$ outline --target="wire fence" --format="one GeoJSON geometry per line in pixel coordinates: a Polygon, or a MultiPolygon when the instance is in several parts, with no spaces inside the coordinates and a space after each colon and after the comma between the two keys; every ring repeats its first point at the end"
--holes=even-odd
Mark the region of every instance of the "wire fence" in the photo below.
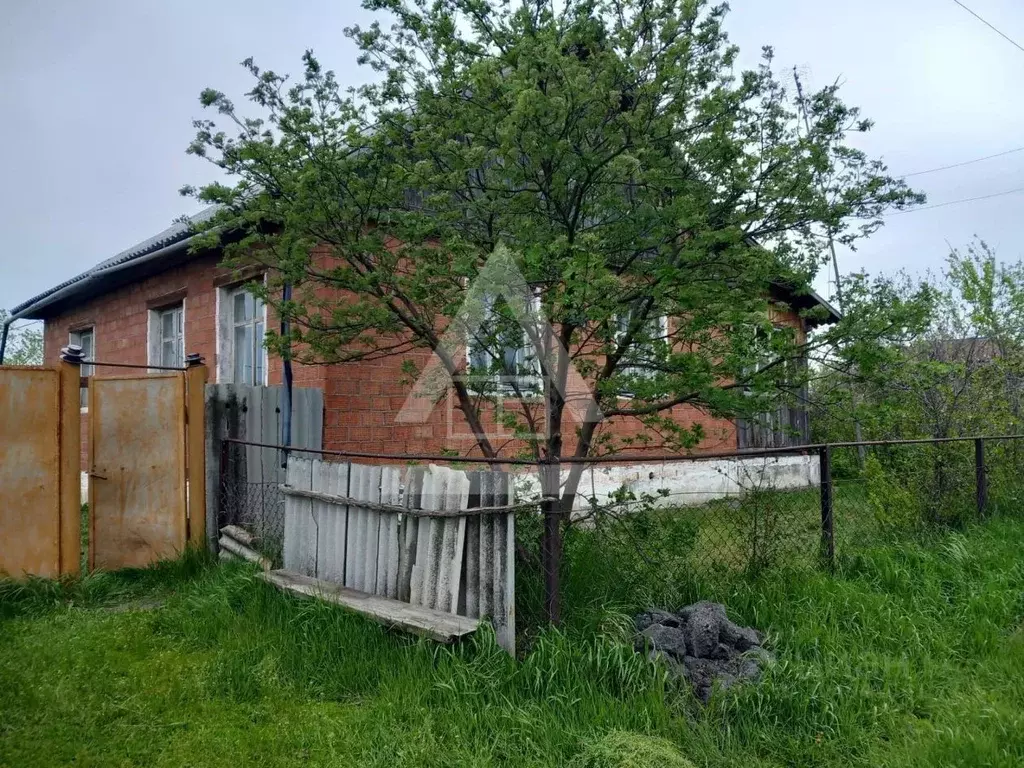
{"type": "MultiPolygon", "coordinates": [[[[672,579],[681,574],[759,574],[772,569],[830,569],[867,548],[939,527],[959,526],[993,514],[1019,514],[1024,500],[1024,446],[1016,436],[942,440],[820,445],[788,449],[688,456],[619,457],[585,462],[571,513],[565,513],[567,555],[601,560],[622,579],[672,579]]],[[[221,524],[239,524],[257,537],[263,554],[280,565],[284,533],[283,469],[280,477],[246,477],[255,451],[272,451],[282,465],[285,453],[278,447],[227,440],[221,454],[221,524]]],[[[536,548],[544,512],[539,505],[519,511],[519,551],[525,555],[536,548]]],[[[517,460],[513,464],[517,504],[540,498],[537,465],[517,460]]],[[[377,460],[406,464],[445,461],[455,466],[470,461],[462,457],[374,456],[377,460]]],[[[294,451],[292,455],[341,461],[363,458],[352,453],[294,451]]],[[[570,473],[570,461],[560,468],[563,484],[570,473]]]]}

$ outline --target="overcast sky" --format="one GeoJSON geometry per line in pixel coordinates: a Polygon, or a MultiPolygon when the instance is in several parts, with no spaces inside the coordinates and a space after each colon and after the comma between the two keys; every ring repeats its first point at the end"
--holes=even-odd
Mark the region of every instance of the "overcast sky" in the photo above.
{"type": "MultiPolygon", "coordinates": [[[[0,150],[5,181],[0,190],[0,306],[9,308],[169,226],[174,217],[195,209],[176,193],[181,185],[210,180],[210,168],[183,152],[193,133],[190,120],[201,115],[196,96],[203,87],[214,86],[240,101],[249,81],[237,63],[251,54],[262,67],[296,73],[303,50],[310,46],[345,84],[360,82],[367,75],[354,64],[355,50],[341,32],[345,26],[369,21],[356,0],[314,2],[102,0],[4,0],[0,37],[0,150]]],[[[727,28],[751,65],[764,44],[774,45],[779,70],[800,66],[810,87],[820,87],[841,78],[843,98],[876,121],[876,128],[859,146],[888,162],[894,173],[910,173],[1024,147],[1024,54],[949,0],[733,0],[727,28]]],[[[914,271],[940,266],[949,243],[961,246],[980,234],[1007,260],[1024,257],[1024,192],[991,199],[889,217],[886,227],[853,253],[840,253],[840,269],[890,272],[901,267],[914,271]]],[[[1024,151],[993,160],[910,179],[935,204],[1024,188],[1024,151]]],[[[1024,46],[1024,4],[1018,0],[965,0],[967,5],[1024,46]]]]}

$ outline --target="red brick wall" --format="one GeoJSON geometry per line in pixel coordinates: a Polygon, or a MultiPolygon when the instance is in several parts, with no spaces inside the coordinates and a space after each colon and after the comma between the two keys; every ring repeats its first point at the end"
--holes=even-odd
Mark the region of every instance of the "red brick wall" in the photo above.
{"type": "MultiPolygon", "coordinates": [[[[325,448],[390,453],[437,453],[444,449],[471,451],[475,443],[462,415],[447,399],[437,404],[425,424],[398,424],[395,420],[410,389],[401,368],[400,356],[372,362],[329,366],[294,366],[295,386],[323,388],[325,397],[324,436],[325,448]]],[[[185,291],[185,351],[202,355],[210,370],[210,381],[216,381],[216,283],[225,273],[213,256],[193,259],[160,274],[113,291],[45,321],[45,356],[48,362],[55,361],[71,330],[87,327],[95,328],[96,360],[144,365],[148,362],[147,334],[149,303],[175,291],[185,291]]],[[[702,424],[706,437],[700,448],[706,450],[730,450],[736,447],[736,427],[730,420],[716,419],[689,406],[676,408],[672,414],[684,425],[702,424]]],[[[602,425],[602,430],[612,430],[620,437],[638,434],[642,428],[637,420],[619,418],[602,425]]],[[[564,437],[567,451],[574,450],[576,423],[567,418],[564,437]]],[[[271,358],[268,377],[273,385],[281,382],[280,360],[271,358]]],[[[794,313],[780,313],[775,320],[799,325],[800,320],[794,313]]],[[[496,431],[492,413],[484,416],[488,432],[496,431]]],[[[125,372],[100,368],[97,376],[110,376],[125,372]]],[[[509,441],[506,450],[516,447],[509,441]]]]}
{"type": "MultiPolygon", "coordinates": [[[[424,424],[396,424],[396,418],[410,391],[401,368],[401,358],[392,358],[371,363],[330,367],[325,398],[325,445],[342,450],[368,450],[385,453],[436,453],[443,449],[479,454],[472,434],[461,411],[447,397],[438,402],[424,424]]],[[[674,408],[673,417],[687,427],[698,422],[704,428],[705,438],[699,447],[703,450],[731,450],[736,448],[736,431],[734,422],[715,418],[690,406],[674,408]]],[[[618,437],[636,436],[644,429],[637,419],[616,418],[601,425],[600,430],[610,430],[618,437]]],[[[565,451],[575,450],[577,423],[567,414],[563,426],[565,451]]],[[[482,418],[488,435],[508,433],[496,427],[492,412],[487,411],[482,418]]],[[[516,448],[510,437],[491,439],[496,448],[506,443],[506,451],[511,452],[516,448]]],[[[419,362],[421,368],[428,355],[422,353],[419,362]]]]}

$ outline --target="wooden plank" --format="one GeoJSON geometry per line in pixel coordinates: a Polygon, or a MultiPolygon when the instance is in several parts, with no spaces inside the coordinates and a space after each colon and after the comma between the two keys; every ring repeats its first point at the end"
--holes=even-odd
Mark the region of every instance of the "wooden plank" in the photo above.
{"type": "Polygon", "coordinates": [[[477,620],[445,613],[362,592],[285,570],[279,570],[258,574],[260,578],[280,589],[301,597],[311,597],[339,605],[387,626],[400,629],[444,643],[450,643],[475,631],[480,624],[477,620]]]}
{"type": "MultiPolygon", "coordinates": [[[[400,541],[398,584],[398,599],[405,602],[417,603],[420,595],[417,589],[414,600],[413,587],[413,571],[418,540],[419,518],[404,514],[399,531],[400,541]]],[[[411,510],[419,508],[422,491],[423,478],[425,473],[423,467],[411,467],[406,471],[405,506],[411,510]]]]}
{"type": "MultiPolygon", "coordinates": [[[[475,618],[480,616],[479,608],[480,562],[480,517],[475,515],[467,518],[466,523],[463,582],[460,591],[463,595],[459,609],[460,614],[475,618]]],[[[483,472],[475,471],[470,474],[470,487],[469,508],[481,507],[481,483],[483,472]]]]}
{"type": "MultiPolygon", "coordinates": [[[[313,502],[306,498],[287,496],[285,505],[284,562],[287,569],[308,575],[315,575],[318,540],[317,522],[312,509],[313,502]]],[[[286,478],[289,485],[304,490],[312,490],[312,477],[313,461],[293,457],[289,459],[286,478]]]]}
{"type": "Polygon", "coordinates": [[[205,385],[207,377],[207,369],[205,365],[192,365],[185,372],[187,421],[186,432],[186,460],[188,475],[188,541],[192,546],[205,547],[206,525],[205,408],[205,385]]]}
{"type": "MultiPolygon", "coordinates": [[[[515,656],[515,563],[514,554],[515,532],[515,513],[494,516],[494,598],[492,618],[498,644],[512,655],[515,656]]],[[[513,493],[511,476],[506,473],[495,473],[496,495],[496,505],[504,505],[512,503],[513,493]]]]}
{"type": "MultiPolygon", "coordinates": [[[[438,568],[438,587],[435,608],[452,613],[457,612],[461,579],[463,555],[465,544],[466,518],[461,516],[443,519],[442,547],[438,568]]],[[[469,480],[464,471],[447,469],[447,486],[442,502],[442,510],[463,510],[467,507],[469,496],[469,480]]]]}
{"type": "Polygon", "coordinates": [[[293,392],[293,408],[292,445],[298,448],[321,449],[323,445],[323,393],[320,389],[304,388],[295,388],[293,392]]]}
{"type": "MultiPolygon", "coordinates": [[[[346,542],[345,576],[343,582],[346,587],[357,589],[362,562],[360,558],[362,551],[360,544],[362,532],[366,530],[363,510],[356,504],[350,504],[348,512],[348,526],[346,542]]],[[[353,499],[359,499],[364,469],[364,464],[351,463],[349,473],[349,496],[353,499]]]]}
{"type": "MultiPolygon", "coordinates": [[[[358,588],[362,591],[372,594],[377,594],[377,578],[379,551],[379,534],[381,513],[378,509],[364,509],[365,521],[361,542],[363,552],[362,557],[361,577],[358,588]]],[[[362,487],[360,493],[360,499],[379,504],[382,472],[382,466],[370,466],[364,468],[362,487]]]]}
{"type": "MultiPolygon", "coordinates": [[[[491,617],[493,610],[493,598],[494,580],[493,561],[494,515],[484,515],[479,518],[479,582],[478,586],[479,596],[478,617],[491,617]]],[[[495,506],[497,497],[494,472],[482,472],[481,477],[481,506],[495,506]]]]}
{"type": "MultiPolygon", "coordinates": [[[[421,604],[426,607],[435,608],[438,602],[439,571],[442,557],[444,525],[445,520],[436,518],[421,518],[420,523],[421,533],[417,553],[417,567],[420,567],[422,584],[421,595],[421,604]]],[[[448,469],[430,464],[425,479],[421,508],[425,510],[434,510],[441,509],[448,482],[448,469]]]]}
{"type": "Polygon", "coordinates": [[[59,571],[61,575],[76,575],[80,573],[82,551],[81,545],[81,455],[80,370],[79,365],[63,362],[59,363],[60,387],[59,465],[60,509],[60,556],[59,571]]]}
{"type": "MultiPolygon", "coordinates": [[[[260,393],[260,437],[255,441],[271,445],[278,445],[282,444],[280,428],[280,406],[282,398],[282,387],[256,387],[260,393]]],[[[261,466],[262,482],[279,484],[285,479],[286,471],[282,472],[283,457],[282,452],[272,448],[259,449],[259,455],[261,466]]]]}
{"type": "MultiPolygon", "coordinates": [[[[375,593],[393,599],[398,598],[399,550],[399,515],[395,513],[381,513],[380,520],[378,551],[377,586],[375,593]]],[[[400,492],[401,470],[397,467],[382,467],[380,503],[398,505],[400,501],[400,492]]]]}
{"type": "MultiPolygon", "coordinates": [[[[348,506],[323,502],[314,502],[319,512],[318,558],[317,577],[325,580],[344,584],[348,522],[348,506]]],[[[341,496],[349,496],[349,464],[316,460],[315,465],[313,489],[341,496]],[[319,470],[319,484],[317,480],[319,470]]]]}
{"type": "MultiPolygon", "coordinates": [[[[241,411],[242,434],[241,439],[252,442],[259,442],[261,429],[261,406],[262,398],[260,389],[249,385],[235,385],[237,392],[239,407],[241,411]]],[[[262,464],[260,460],[261,449],[251,445],[245,445],[245,475],[247,483],[263,483],[262,464]]]]}

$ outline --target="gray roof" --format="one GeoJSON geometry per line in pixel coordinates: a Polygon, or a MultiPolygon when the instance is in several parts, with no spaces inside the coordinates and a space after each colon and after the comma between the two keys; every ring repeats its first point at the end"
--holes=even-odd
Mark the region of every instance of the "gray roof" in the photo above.
{"type": "MultiPolygon", "coordinates": [[[[94,266],[89,270],[66,281],[13,308],[9,319],[43,319],[59,311],[59,305],[77,302],[99,295],[131,277],[126,271],[151,261],[156,268],[165,259],[179,259],[186,254],[187,248],[195,233],[192,225],[208,222],[218,210],[218,206],[210,206],[188,218],[188,223],[180,222],[94,266]]],[[[826,300],[808,287],[801,291],[784,281],[777,281],[772,284],[786,293],[788,302],[798,309],[806,309],[816,306],[823,306],[830,318],[824,322],[835,322],[841,318],[841,313],[826,300]]],[[[821,321],[814,321],[812,325],[819,325],[821,321]]]]}
{"type": "Polygon", "coordinates": [[[92,294],[91,289],[98,280],[130,266],[144,258],[155,256],[166,250],[168,257],[183,252],[194,235],[193,225],[208,221],[217,210],[217,206],[210,206],[188,218],[188,223],[178,222],[159,233],[128,248],[96,265],[87,271],[53,287],[13,308],[11,312],[11,318],[42,318],[46,316],[46,310],[58,302],[74,298],[81,299],[92,294]]]}

